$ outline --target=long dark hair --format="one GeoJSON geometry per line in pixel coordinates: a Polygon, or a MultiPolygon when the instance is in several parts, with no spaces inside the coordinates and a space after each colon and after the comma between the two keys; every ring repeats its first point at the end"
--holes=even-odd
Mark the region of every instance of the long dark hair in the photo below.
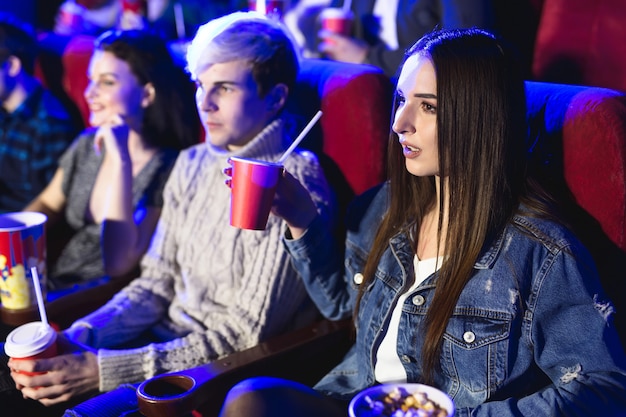
{"type": "Polygon", "coordinates": [[[163,39],[156,34],[145,30],[129,30],[125,31],[109,31],[101,35],[95,42],[95,49],[112,53],[119,59],[127,62],[131,70],[142,85],[149,83],[153,85],[155,92],[154,102],[144,110],[142,127],[142,135],[147,143],[153,146],[181,149],[198,142],[200,138],[200,123],[195,102],[195,87],[182,67],[175,63],[163,39]]]}
{"type": "MultiPolygon", "coordinates": [[[[407,57],[419,54],[431,60],[435,68],[437,80],[437,123],[440,176],[446,178],[449,196],[449,215],[446,235],[442,236],[446,253],[438,273],[432,306],[426,314],[422,355],[424,382],[433,384],[434,372],[438,368],[444,332],[461,293],[473,273],[473,267],[482,249],[502,230],[528,192],[526,170],[527,132],[525,86],[520,66],[500,41],[490,33],[479,29],[437,30],[426,35],[407,51],[407,57]]],[[[379,229],[364,271],[366,282],[359,287],[363,290],[373,280],[378,263],[392,235],[406,233],[416,251],[423,216],[437,205],[434,177],[415,177],[407,171],[397,135],[392,133],[389,140],[388,171],[390,186],[389,208],[379,229]]],[[[438,234],[441,235],[443,219],[440,214],[438,234]]],[[[442,179],[440,195],[444,195],[442,179]]]]}

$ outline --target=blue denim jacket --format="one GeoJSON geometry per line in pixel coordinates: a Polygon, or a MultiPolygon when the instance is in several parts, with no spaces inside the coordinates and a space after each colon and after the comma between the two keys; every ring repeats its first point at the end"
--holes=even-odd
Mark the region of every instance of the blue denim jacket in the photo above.
{"type": "MultiPolygon", "coordinates": [[[[550,222],[517,214],[498,239],[484,251],[475,264],[475,273],[462,292],[444,337],[440,370],[436,374],[436,384],[452,397],[457,408],[456,416],[565,416],[626,415],[626,369],[624,352],[610,318],[613,308],[604,295],[591,256],[566,229],[550,222]]],[[[387,207],[388,188],[383,188],[350,216],[344,258],[321,221],[316,220],[302,238],[285,242],[312,298],[326,318],[335,319],[349,316],[352,312],[365,261],[379,223],[387,207]]],[[[356,342],[342,362],[316,385],[316,389],[329,395],[347,399],[366,387],[376,384],[373,371],[377,351],[395,303],[401,294],[412,283],[414,254],[406,234],[400,233],[392,238],[379,264],[375,278],[363,296],[358,316],[356,342]]],[[[421,382],[422,323],[431,301],[437,281],[436,273],[426,279],[407,299],[402,308],[398,340],[398,353],[410,382],[421,382]]]]}

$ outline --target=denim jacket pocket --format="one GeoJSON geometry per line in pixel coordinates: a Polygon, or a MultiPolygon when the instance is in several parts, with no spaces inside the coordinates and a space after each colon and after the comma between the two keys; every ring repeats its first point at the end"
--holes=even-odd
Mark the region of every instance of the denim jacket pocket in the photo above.
{"type": "Polygon", "coordinates": [[[348,241],[346,245],[345,267],[347,283],[355,290],[358,290],[364,279],[364,275],[363,275],[367,254],[358,246],[348,241]]]}
{"type": "Polygon", "coordinates": [[[482,402],[506,379],[509,347],[509,337],[512,319],[512,314],[505,312],[497,312],[490,310],[472,309],[460,315],[456,314],[449,320],[444,339],[442,350],[442,371],[451,383],[450,390],[452,395],[468,395],[473,398],[467,402],[482,402]]]}

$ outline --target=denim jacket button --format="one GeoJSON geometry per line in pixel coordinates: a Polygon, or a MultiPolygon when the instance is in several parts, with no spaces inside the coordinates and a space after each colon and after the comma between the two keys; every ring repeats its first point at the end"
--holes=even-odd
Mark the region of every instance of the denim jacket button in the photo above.
{"type": "Polygon", "coordinates": [[[364,277],[363,274],[359,273],[356,273],[353,278],[354,283],[358,285],[360,285],[363,281],[364,277]]]}
{"type": "Polygon", "coordinates": [[[424,304],[425,302],[425,298],[421,295],[417,295],[412,298],[412,303],[417,306],[420,306],[424,304]]]}
{"type": "Polygon", "coordinates": [[[466,343],[471,343],[475,341],[475,335],[473,332],[469,331],[468,331],[463,334],[463,338],[466,343]]]}

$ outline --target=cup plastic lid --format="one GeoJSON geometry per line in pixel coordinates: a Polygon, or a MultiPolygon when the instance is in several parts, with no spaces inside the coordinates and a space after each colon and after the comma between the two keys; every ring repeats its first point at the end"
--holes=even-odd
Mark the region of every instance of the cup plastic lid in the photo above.
{"type": "Polygon", "coordinates": [[[52,327],[38,321],[25,324],[14,329],[7,337],[4,347],[7,356],[15,358],[28,357],[36,355],[42,352],[56,340],[57,333],[52,327]]]}

